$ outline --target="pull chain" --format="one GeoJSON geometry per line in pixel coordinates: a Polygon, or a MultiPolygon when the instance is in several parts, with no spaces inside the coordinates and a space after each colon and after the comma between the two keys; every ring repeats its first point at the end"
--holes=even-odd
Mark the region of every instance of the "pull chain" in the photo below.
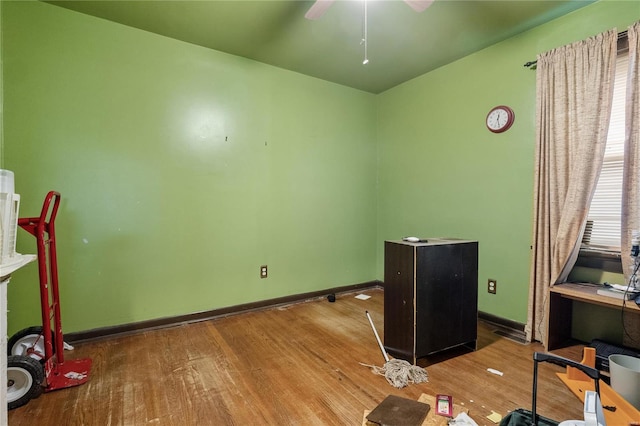
{"type": "Polygon", "coordinates": [[[365,65],[369,63],[368,56],[368,17],[367,0],[363,0],[364,6],[363,33],[362,44],[364,44],[364,58],[362,64],[365,65]]]}

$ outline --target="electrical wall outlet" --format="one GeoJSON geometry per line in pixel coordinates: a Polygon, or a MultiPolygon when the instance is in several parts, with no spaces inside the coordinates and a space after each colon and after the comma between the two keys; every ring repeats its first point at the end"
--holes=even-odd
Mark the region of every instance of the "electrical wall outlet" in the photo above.
{"type": "Polygon", "coordinates": [[[488,293],[495,294],[496,294],[497,286],[497,280],[492,279],[488,279],[488,285],[487,289],[488,293]]]}
{"type": "Polygon", "coordinates": [[[267,265],[263,265],[261,266],[260,267],[260,278],[267,278],[268,274],[268,272],[267,265]]]}

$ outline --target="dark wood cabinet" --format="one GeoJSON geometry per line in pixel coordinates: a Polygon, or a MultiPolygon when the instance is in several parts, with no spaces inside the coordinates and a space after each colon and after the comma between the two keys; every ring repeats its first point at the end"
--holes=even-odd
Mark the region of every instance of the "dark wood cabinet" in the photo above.
{"type": "Polygon", "coordinates": [[[417,359],[456,346],[465,345],[475,350],[477,337],[478,261],[478,245],[476,241],[435,238],[420,242],[385,241],[384,268],[384,345],[387,352],[397,358],[404,359],[415,364],[417,359]]]}

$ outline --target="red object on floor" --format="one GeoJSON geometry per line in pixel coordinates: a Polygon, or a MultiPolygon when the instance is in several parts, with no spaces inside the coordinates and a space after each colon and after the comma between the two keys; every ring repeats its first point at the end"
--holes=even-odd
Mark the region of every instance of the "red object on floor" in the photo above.
{"type": "Polygon", "coordinates": [[[79,385],[88,381],[92,360],[89,358],[65,361],[64,356],[64,342],[61,321],[61,313],[59,291],[55,229],[54,225],[60,202],[60,193],[51,190],[46,197],[39,217],[25,218],[18,218],[18,225],[31,234],[36,237],[39,274],[43,337],[45,346],[44,365],[46,381],[45,392],[79,385]]]}

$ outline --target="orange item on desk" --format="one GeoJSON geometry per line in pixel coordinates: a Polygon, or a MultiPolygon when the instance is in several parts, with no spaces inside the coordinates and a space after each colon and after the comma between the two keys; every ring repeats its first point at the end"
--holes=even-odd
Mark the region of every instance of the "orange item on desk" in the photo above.
{"type": "MultiPolygon", "coordinates": [[[[605,409],[604,413],[607,424],[612,425],[631,425],[640,424],[640,412],[604,382],[600,382],[600,395],[602,404],[605,409]],[[616,411],[612,411],[614,407],[616,411]]],[[[566,373],[555,373],[563,382],[580,400],[584,402],[585,395],[585,391],[595,389],[594,381],[582,372],[572,367],[566,367],[566,373]]],[[[585,347],[581,364],[595,368],[596,353],[594,348],[585,347]]]]}

